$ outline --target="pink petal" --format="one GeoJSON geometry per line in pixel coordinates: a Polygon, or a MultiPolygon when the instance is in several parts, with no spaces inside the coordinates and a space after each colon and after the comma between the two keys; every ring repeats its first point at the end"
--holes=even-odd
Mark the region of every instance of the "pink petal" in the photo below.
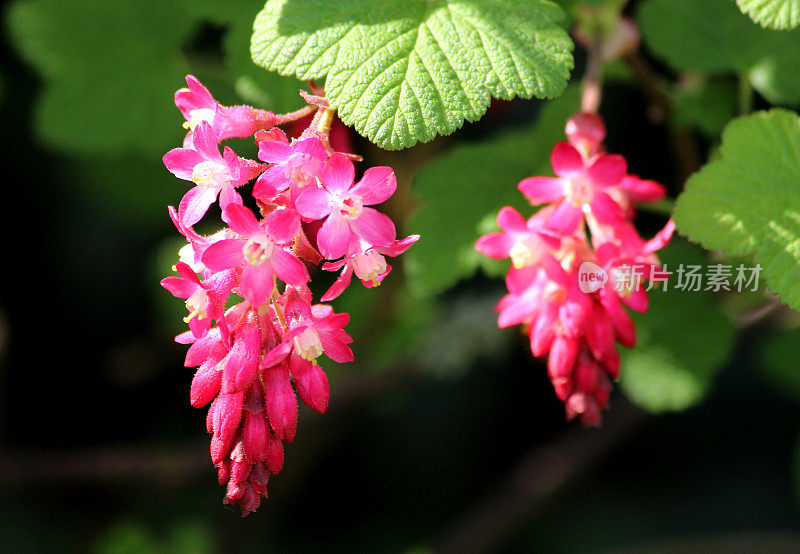
{"type": "Polygon", "coordinates": [[[514,208],[508,207],[504,207],[498,212],[497,221],[501,229],[507,232],[523,234],[527,234],[529,230],[526,221],[514,208]]]}
{"type": "Polygon", "coordinates": [[[582,156],[573,146],[566,142],[558,142],[551,153],[551,162],[553,169],[557,176],[562,177],[569,177],[583,170],[585,166],[582,156]]]}
{"type": "Polygon", "coordinates": [[[240,239],[224,239],[209,246],[202,255],[202,263],[213,271],[219,271],[239,266],[245,263],[244,256],[242,250],[245,242],[240,239]]]}
{"type": "Polygon", "coordinates": [[[282,342],[267,353],[262,360],[260,364],[262,368],[270,367],[285,359],[293,347],[285,338],[283,342],[282,342]]]}
{"type": "Polygon", "coordinates": [[[277,209],[269,214],[266,219],[266,228],[268,233],[277,243],[284,244],[291,242],[300,230],[300,218],[297,212],[291,209],[277,209]]]}
{"type": "Polygon", "coordinates": [[[396,239],[396,232],[394,224],[389,217],[372,208],[364,207],[360,216],[355,219],[350,221],[350,228],[355,234],[374,246],[390,246],[396,239]]]}
{"type": "Polygon", "coordinates": [[[562,180],[558,178],[544,177],[531,177],[525,179],[519,183],[518,188],[527,198],[532,205],[551,203],[556,201],[564,196],[564,184],[562,180]]]}
{"type": "Polygon", "coordinates": [[[622,189],[626,192],[632,201],[636,203],[645,203],[656,202],[664,198],[667,192],[664,186],[655,181],[641,179],[634,175],[628,175],[622,181],[620,185],[622,189]]]}
{"type": "Polygon", "coordinates": [[[325,187],[332,193],[347,191],[353,183],[355,172],[352,161],[346,156],[340,153],[334,153],[328,160],[323,171],[322,181],[325,187]]]}
{"type": "Polygon", "coordinates": [[[323,295],[320,300],[324,302],[330,301],[338,297],[349,285],[351,281],[353,272],[352,266],[348,265],[327,291],[323,295]]]}
{"type": "Polygon", "coordinates": [[[330,214],[331,210],[331,195],[324,189],[317,187],[305,187],[295,201],[295,207],[300,214],[304,217],[313,220],[318,220],[330,214]]]}
{"type": "Polygon", "coordinates": [[[259,159],[268,163],[279,163],[288,160],[294,153],[292,147],[285,143],[269,140],[271,141],[262,141],[257,144],[259,149],[258,156],[259,159]]]}
{"type": "Polygon", "coordinates": [[[592,165],[588,168],[587,173],[592,182],[599,186],[613,186],[619,184],[625,176],[627,171],[627,163],[624,157],[616,154],[603,154],[598,157],[592,165]]]}
{"type": "Polygon", "coordinates": [[[596,192],[590,205],[592,213],[598,221],[605,224],[614,225],[625,219],[625,214],[622,208],[606,194],[602,192],[596,192]]]}
{"type": "Polygon", "coordinates": [[[320,332],[319,335],[323,348],[324,354],[333,360],[339,363],[349,362],[354,360],[354,356],[352,350],[343,342],[335,337],[333,333],[329,332],[320,332]]]}
{"type": "Polygon", "coordinates": [[[352,236],[348,222],[338,213],[333,213],[324,221],[317,235],[317,241],[320,251],[326,259],[333,260],[341,257],[345,255],[352,236]]]}
{"type": "Polygon", "coordinates": [[[493,232],[485,235],[479,238],[475,245],[476,250],[489,257],[496,259],[503,259],[508,257],[511,249],[516,242],[512,236],[507,233],[497,232],[493,232]]]}
{"type": "Polygon", "coordinates": [[[208,122],[203,121],[193,129],[192,140],[194,149],[203,156],[206,160],[223,161],[222,155],[219,150],[219,139],[208,122]]]}
{"type": "Polygon", "coordinates": [[[320,139],[316,137],[305,138],[294,143],[292,147],[296,153],[304,154],[316,159],[323,160],[329,155],[324,145],[320,139]]]}
{"type": "Polygon", "coordinates": [[[228,205],[233,204],[237,204],[242,205],[243,201],[241,197],[237,191],[229,184],[223,186],[220,190],[219,200],[221,208],[225,209],[228,205]]]}
{"type": "Polygon", "coordinates": [[[177,298],[187,299],[199,288],[198,284],[186,280],[181,277],[171,276],[161,280],[160,284],[177,298]]]}
{"type": "Polygon", "coordinates": [[[274,196],[288,188],[291,184],[286,175],[286,167],[282,165],[277,165],[271,167],[259,176],[254,185],[253,192],[253,196],[257,198],[270,197],[274,196]]]}
{"type": "Polygon", "coordinates": [[[547,227],[560,234],[568,236],[575,233],[582,218],[583,214],[581,207],[574,205],[567,201],[562,201],[548,220],[547,227]]]}
{"type": "Polygon", "coordinates": [[[242,296],[254,307],[260,306],[266,303],[269,299],[271,295],[273,287],[273,272],[269,264],[262,264],[257,266],[246,264],[241,276],[239,289],[242,296]]]}
{"type": "Polygon", "coordinates": [[[384,247],[378,247],[377,250],[381,253],[388,256],[397,256],[403,253],[419,240],[420,236],[418,235],[411,235],[403,239],[398,240],[391,245],[384,247]]]}
{"type": "Polygon", "coordinates": [[[229,204],[223,211],[222,218],[228,224],[232,230],[241,235],[247,237],[261,232],[262,230],[257,219],[247,207],[237,204],[229,204]]]}
{"type": "Polygon", "coordinates": [[[192,181],[193,171],[196,165],[205,161],[204,157],[194,150],[185,148],[174,148],[168,152],[163,156],[162,160],[167,169],[177,177],[184,180],[192,181]]]}
{"type": "Polygon", "coordinates": [[[276,275],[284,282],[293,285],[302,285],[309,281],[310,278],[303,262],[291,254],[280,248],[276,247],[269,262],[276,275]]]}
{"type": "Polygon", "coordinates": [[[263,412],[250,412],[245,410],[244,415],[242,429],[242,441],[246,457],[249,462],[261,462],[267,459],[268,452],[269,434],[270,432],[263,412]]]}
{"type": "Polygon", "coordinates": [[[381,166],[368,168],[362,178],[351,190],[351,193],[360,196],[364,205],[372,205],[379,204],[387,200],[395,191],[397,187],[396,178],[393,170],[390,167],[381,166]]]}
{"type": "Polygon", "coordinates": [[[671,218],[662,230],[652,239],[645,244],[644,248],[644,252],[648,254],[657,251],[666,245],[670,240],[675,230],[675,223],[671,218]]]}
{"type": "Polygon", "coordinates": [[[189,190],[182,198],[179,205],[178,212],[183,226],[190,227],[199,222],[206,213],[208,209],[217,199],[218,190],[210,187],[201,187],[197,186],[189,190]]]}

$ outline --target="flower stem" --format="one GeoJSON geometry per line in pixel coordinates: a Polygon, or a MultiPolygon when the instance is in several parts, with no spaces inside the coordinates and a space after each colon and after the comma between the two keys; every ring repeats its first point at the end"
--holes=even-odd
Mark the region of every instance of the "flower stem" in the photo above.
{"type": "Polygon", "coordinates": [[[280,114],[276,115],[276,125],[294,121],[301,119],[311,114],[317,109],[316,106],[311,105],[307,105],[300,109],[290,113],[284,114],[280,114]]]}

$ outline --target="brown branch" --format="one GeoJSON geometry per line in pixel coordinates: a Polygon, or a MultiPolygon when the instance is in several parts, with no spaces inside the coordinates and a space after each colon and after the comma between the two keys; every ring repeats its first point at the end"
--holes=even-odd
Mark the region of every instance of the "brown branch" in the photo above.
{"type": "Polygon", "coordinates": [[[537,445],[520,458],[516,465],[509,471],[509,477],[494,493],[472,507],[434,543],[434,550],[437,554],[499,552],[523,524],[546,506],[555,493],[589,473],[626,437],[630,435],[646,418],[646,414],[619,395],[613,408],[607,413],[602,429],[584,428],[577,423],[545,444],[537,445]]]}

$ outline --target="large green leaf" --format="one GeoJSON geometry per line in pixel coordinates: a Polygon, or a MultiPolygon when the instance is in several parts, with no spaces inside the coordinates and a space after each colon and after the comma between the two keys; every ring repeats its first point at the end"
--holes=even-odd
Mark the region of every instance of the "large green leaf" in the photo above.
{"type": "Polygon", "coordinates": [[[326,95],[344,122],[385,149],[399,149],[454,131],[466,121],[475,121],[485,113],[492,96],[509,100],[516,96],[550,98],[562,93],[572,67],[572,43],[562,26],[564,11],[548,0],[355,0],[347,3],[316,0],[269,0],[255,22],[252,44],[253,60],[267,69],[303,79],[325,78],[326,95]]]}
{"type": "Polygon", "coordinates": [[[776,29],[790,29],[796,27],[800,22],[800,0],[736,0],[737,4],[743,12],[747,14],[756,22],[765,27],[776,29]]]}
{"type": "Polygon", "coordinates": [[[729,0],[649,0],[642,3],[637,15],[646,47],[656,56],[678,70],[717,73],[735,72],[747,75],[753,87],[772,103],[792,105],[800,101],[800,56],[800,33],[789,33],[764,29],[756,25],[729,0]]]}
{"type": "Polygon", "coordinates": [[[796,113],[781,108],[737,118],[726,127],[718,156],[688,180],[685,191],[678,199],[674,215],[679,231],[710,249],[721,249],[732,255],[755,254],[755,261],[763,267],[763,273],[771,290],[779,295],[784,302],[796,309],[800,309],[800,122],[796,113]]]}
{"type": "Polygon", "coordinates": [[[637,404],[650,411],[657,412],[686,409],[702,401],[711,390],[715,376],[729,355],[733,345],[734,329],[727,317],[715,302],[711,292],[676,289],[675,271],[681,266],[703,265],[705,258],[699,249],[676,239],[658,255],[666,271],[673,272],[666,287],[654,288],[649,293],[649,308],[645,314],[633,313],[638,335],[636,347],[622,352],[621,386],[628,396],[637,404]]]}
{"type": "Polygon", "coordinates": [[[534,211],[516,187],[520,180],[531,175],[552,174],[549,163],[550,151],[556,142],[564,139],[564,127],[568,118],[579,109],[578,89],[573,87],[560,97],[544,106],[536,121],[526,128],[509,132],[478,142],[459,145],[446,154],[438,157],[419,171],[413,182],[413,190],[420,207],[406,227],[424,237],[406,255],[406,266],[414,293],[425,296],[440,292],[469,276],[487,259],[475,250],[474,245],[481,232],[488,232],[498,210],[506,205],[516,206],[524,215],[534,211]]]}

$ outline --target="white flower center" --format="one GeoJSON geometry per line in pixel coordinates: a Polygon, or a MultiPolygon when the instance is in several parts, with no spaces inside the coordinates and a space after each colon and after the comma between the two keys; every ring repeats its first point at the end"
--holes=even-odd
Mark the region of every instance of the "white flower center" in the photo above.
{"type": "Polygon", "coordinates": [[[316,358],[322,354],[323,350],[319,335],[316,330],[311,327],[306,327],[302,332],[293,338],[293,343],[296,350],[302,358],[315,363],[316,358]]]}
{"type": "Polygon", "coordinates": [[[206,107],[201,109],[196,109],[191,111],[189,115],[189,120],[183,123],[183,127],[186,129],[193,129],[202,122],[212,123],[214,118],[215,111],[206,107]]]}
{"type": "Polygon", "coordinates": [[[260,265],[269,259],[272,255],[274,248],[273,244],[267,237],[255,237],[249,239],[245,244],[242,251],[246,261],[252,265],[260,265]]]}
{"type": "Polygon", "coordinates": [[[379,283],[377,279],[379,275],[383,274],[387,268],[386,260],[381,254],[374,250],[355,254],[352,261],[353,268],[354,272],[359,279],[363,281],[372,281],[373,286],[377,286],[379,283]]]}
{"type": "Polygon", "coordinates": [[[230,181],[230,172],[227,166],[218,162],[206,161],[195,165],[192,172],[192,181],[197,185],[203,187],[218,188],[226,182],[230,181]]]}

